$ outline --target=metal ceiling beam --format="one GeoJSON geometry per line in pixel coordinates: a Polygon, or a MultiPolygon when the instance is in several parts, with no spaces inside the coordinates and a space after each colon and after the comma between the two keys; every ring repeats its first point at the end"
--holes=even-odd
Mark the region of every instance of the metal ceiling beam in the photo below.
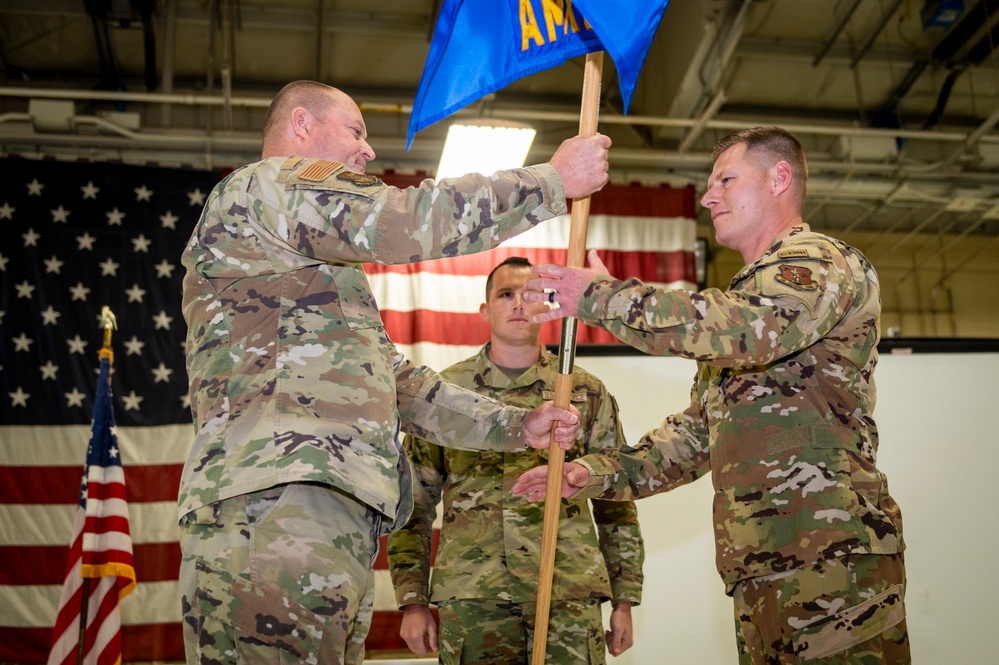
{"type": "MultiPolygon", "coordinates": [[[[422,15],[356,11],[327,10],[324,31],[329,33],[376,34],[384,36],[408,36],[423,39],[427,33],[428,17],[422,15]]],[[[315,9],[267,5],[247,6],[243,4],[241,8],[241,27],[251,29],[278,30],[289,30],[313,33],[317,30],[315,9]]],[[[86,17],[83,3],[78,0],[4,0],[0,7],[0,14],[59,17],[86,17]]],[[[207,28],[211,26],[211,4],[193,0],[180,0],[177,4],[177,21],[207,28]]]]}
{"type": "MultiPolygon", "coordinates": [[[[0,98],[93,100],[214,107],[230,104],[234,107],[268,108],[271,97],[232,96],[228,100],[222,96],[191,93],[148,93],[121,91],[72,90],[53,88],[32,88],[0,86],[0,98]]],[[[782,122],[783,127],[796,134],[877,138],[885,137],[917,140],[964,143],[970,136],[966,132],[935,130],[930,131],[894,128],[868,128],[845,125],[813,125],[782,122]]],[[[658,116],[602,114],[600,120],[601,124],[620,125],[640,125],[686,129],[694,127],[703,121],[698,118],[670,118],[658,116]]],[[[506,108],[495,104],[490,113],[497,117],[570,123],[578,121],[578,111],[561,112],[506,108]]],[[[367,103],[362,99],[357,99],[362,111],[409,114],[413,106],[406,104],[391,104],[367,103]]],[[[705,123],[706,128],[734,131],[746,127],[746,121],[714,119],[705,123]]],[[[999,143],[999,136],[984,134],[977,140],[986,143],[999,143]]]]}

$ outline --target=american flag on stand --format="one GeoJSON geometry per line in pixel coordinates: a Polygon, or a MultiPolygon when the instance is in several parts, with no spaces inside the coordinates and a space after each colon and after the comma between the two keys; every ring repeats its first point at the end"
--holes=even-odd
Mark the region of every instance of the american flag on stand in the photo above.
{"type": "MultiPolygon", "coordinates": [[[[0,662],[45,663],[51,645],[80,495],[79,464],[87,445],[98,382],[91,355],[102,346],[101,307],[107,304],[117,317],[114,367],[116,432],[123,463],[137,586],[121,610],[122,661],[183,661],[178,576],[180,557],[175,503],[181,470],[193,439],[183,348],[186,332],[180,308],[182,275],[179,258],[211,188],[221,179],[222,173],[117,164],[0,158],[0,341],[0,561],[0,662]]],[[[398,267],[367,266],[389,333],[412,359],[440,369],[473,353],[489,334],[477,315],[487,272],[506,255],[524,255],[534,262],[564,262],[569,217],[547,222],[496,250],[478,256],[398,267]]],[[[693,287],[694,197],[692,188],[610,186],[592,199],[589,238],[615,276],[638,276],[655,283],[693,287]]],[[[376,563],[376,612],[368,650],[401,648],[395,603],[383,556],[376,563]]],[[[385,174],[386,182],[403,187],[420,181],[419,177],[385,174]]],[[[580,343],[610,341],[581,326],[580,343]]],[[[545,332],[545,342],[557,342],[556,326],[545,332]]]]}
{"type": "Polygon", "coordinates": [[[110,350],[102,349],[91,440],[88,448],[79,506],[75,516],[66,574],[48,660],[48,665],[70,665],[79,662],[89,665],[119,665],[122,656],[120,600],[135,590],[136,581],[129,527],[125,480],[115,429],[110,373],[113,355],[110,350]],[[81,620],[85,628],[81,645],[81,620]]]}

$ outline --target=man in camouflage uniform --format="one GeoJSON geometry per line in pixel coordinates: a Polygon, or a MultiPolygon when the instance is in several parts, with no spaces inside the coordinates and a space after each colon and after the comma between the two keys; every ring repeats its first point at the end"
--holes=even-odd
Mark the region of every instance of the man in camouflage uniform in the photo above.
{"type": "Polygon", "coordinates": [[[379,535],[407,521],[412,505],[412,477],[399,440],[403,431],[446,445],[500,450],[546,445],[553,423],[559,444],[569,448],[578,430],[578,416],[547,404],[532,411],[506,406],[445,383],[434,371],[408,363],[387,337],[360,262],[405,263],[484,250],[565,210],[567,198],[595,192],[606,180],[608,138],[570,138],[546,164],[483,176],[472,175],[400,191],[365,173],[366,162],[374,158],[358,106],[343,92],[312,81],[287,85],[273,100],[264,129],[263,160],[235,171],[213,190],[182,259],[187,269],[182,304],[188,327],[188,368],[196,438],[182,477],[179,498],[182,549],[181,584],[187,659],[193,663],[361,663],[372,610],[372,565],[379,535]]]}
{"type": "MultiPolygon", "coordinates": [[[[521,665],[529,661],[533,638],[544,509],[509,493],[517,476],[547,459],[547,449],[518,454],[447,449],[423,440],[407,437],[404,445],[423,491],[416,491],[413,516],[405,528],[388,536],[388,558],[397,600],[404,612],[400,634],[418,656],[439,650],[441,664],[521,665]],[[443,495],[443,516],[439,546],[431,578],[431,542],[437,505],[443,495]],[[439,641],[437,625],[428,605],[437,604],[440,617],[439,641]]],[[[631,606],[640,603],[644,549],[634,503],[594,500],[592,517],[588,503],[562,505],[546,658],[549,663],[605,664],[605,650],[619,656],[633,644],[631,606]],[[611,599],[612,608],[606,646],[600,604],[611,599]]],[[[441,372],[446,380],[508,404],[530,408],[553,398],[558,359],[540,344],[541,325],[530,320],[546,306],[522,300],[526,282],[533,276],[525,258],[513,257],[496,266],[486,281],[486,299],[479,312],[490,325],[490,340],[476,355],[441,372]]],[[[571,400],[581,414],[583,437],[566,455],[566,459],[625,445],[615,401],[599,379],[576,366],[572,379],[571,400]]]]}
{"type": "MultiPolygon", "coordinates": [[[[563,494],[629,500],[669,490],[710,472],[715,490],[713,509],[717,566],[734,603],[740,663],[910,663],[904,606],[905,581],[901,515],[876,464],[878,433],[873,417],[880,300],[877,274],[862,253],[838,240],[810,231],[801,216],[808,170],[799,141],[779,127],[761,127],[734,133],[715,146],[715,165],[701,204],[710,209],[719,244],[738,250],[747,264],[733,279],[727,292],[711,288],[700,293],[654,289],[635,280],[615,281],[592,252],[588,271],[540,265],[536,270],[553,277],[531,281],[531,289],[557,288],[561,309],[541,317],[574,316],[603,327],[645,353],[682,355],[699,361],[690,406],[644,436],[636,449],[585,457],[565,466],[563,494]]],[[[535,469],[521,479],[514,491],[543,497],[546,470],[535,469]]],[[[546,295],[533,290],[527,298],[541,301],[546,295]]]]}

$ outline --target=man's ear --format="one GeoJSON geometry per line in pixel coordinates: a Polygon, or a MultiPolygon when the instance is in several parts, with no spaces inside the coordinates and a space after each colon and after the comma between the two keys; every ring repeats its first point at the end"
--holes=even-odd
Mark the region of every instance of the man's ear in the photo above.
{"type": "Polygon", "coordinates": [[[488,315],[488,308],[486,303],[481,303],[479,308],[479,312],[482,319],[488,323],[489,320],[488,315]]]}
{"type": "Polygon", "coordinates": [[[291,113],[291,129],[293,134],[299,139],[304,141],[308,140],[309,131],[312,121],[312,116],[304,107],[295,107],[291,113]]]}
{"type": "Polygon", "coordinates": [[[775,197],[781,197],[792,188],[793,182],[793,173],[789,164],[785,161],[780,161],[771,169],[772,183],[772,190],[775,197]]]}

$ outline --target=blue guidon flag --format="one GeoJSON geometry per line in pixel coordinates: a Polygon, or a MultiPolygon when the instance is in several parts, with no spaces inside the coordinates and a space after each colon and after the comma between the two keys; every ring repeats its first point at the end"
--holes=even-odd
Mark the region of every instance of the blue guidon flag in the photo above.
{"type": "Polygon", "coordinates": [[[444,0],[410,117],[407,150],[418,131],[448,116],[472,102],[525,76],[557,66],[571,58],[600,50],[607,50],[617,69],[621,94],[627,113],[638,75],[669,0],[444,0]]]}

